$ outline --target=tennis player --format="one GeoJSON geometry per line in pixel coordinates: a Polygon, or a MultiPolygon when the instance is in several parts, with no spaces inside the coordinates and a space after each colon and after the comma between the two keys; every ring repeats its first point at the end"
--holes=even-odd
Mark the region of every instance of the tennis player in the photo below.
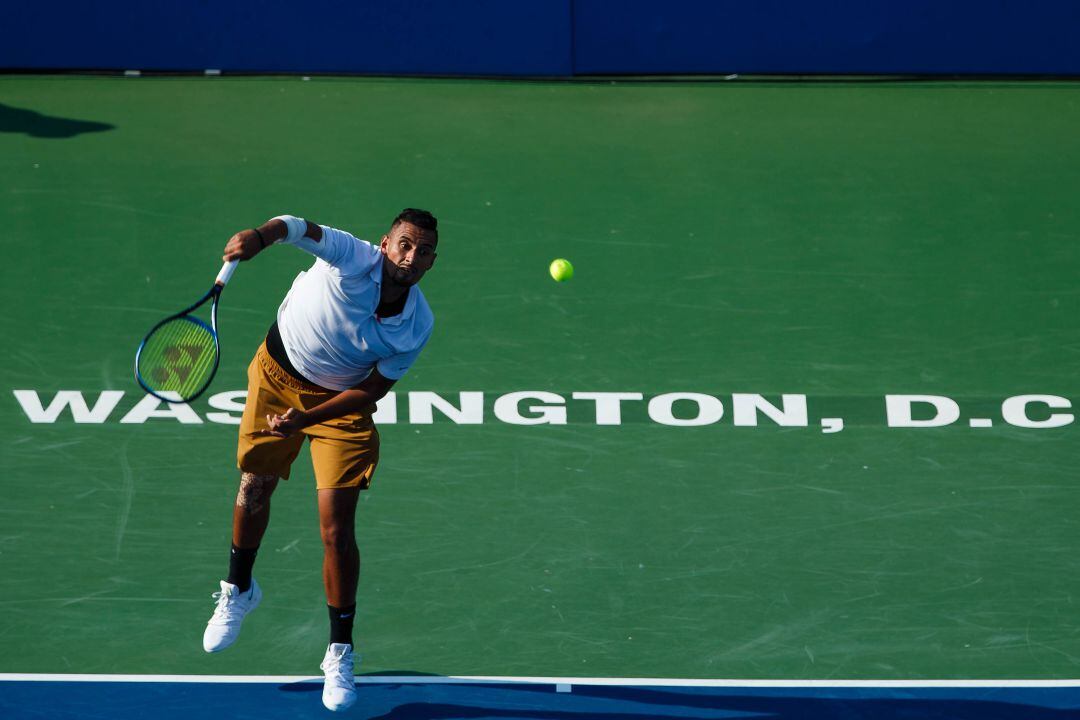
{"type": "Polygon", "coordinates": [[[433,315],[417,284],[436,260],[437,220],[425,210],[407,209],[398,215],[376,246],[345,232],[288,215],[276,217],[259,227],[235,233],[224,248],[224,260],[249,260],[271,244],[291,244],[317,257],[312,267],[297,276],[248,369],[248,393],[239,431],[238,463],[242,475],[233,513],[233,533],[228,578],[220,582],[215,609],[203,636],[206,652],[222,651],[236,641],[244,617],[258,606],[263,593],[251,574],[256,554],[270,518],[270,499],[280,479],[286,479],[306,437],[309,441],[316,482],[320,527],[324,548],[323,573],[330,620],[329,644],[321,666],[325,674],[323,702],[331,710],[344,710],[355,701],[352,631],[360,563],[353,526],[359,493],[369,487],[379,459],[379,435],[372,420],[375,404],[412,366],[433,331],[433,315]]]}

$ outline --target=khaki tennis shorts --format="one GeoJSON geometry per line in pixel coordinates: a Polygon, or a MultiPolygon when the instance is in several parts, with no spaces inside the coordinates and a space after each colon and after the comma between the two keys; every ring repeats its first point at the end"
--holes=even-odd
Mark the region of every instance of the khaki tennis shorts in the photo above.
{"type": "Polygon", "coordinates": [[[255,431],[268,429],[267,415],[282,415],[289,408],[310,410],[338,393],[307,383],[291,376],[268,354],[264,343],[258,350],[248,369],[248,395],[239,430],[238,467],[243,472],[261,475],[272,475],[286,479],[306,437],[310,439],[311,453],[317,488],[369,487],[379,458],[379,435],[371,417],[374,407],[311,426],[287,438],[253,435],[255,431]]]}

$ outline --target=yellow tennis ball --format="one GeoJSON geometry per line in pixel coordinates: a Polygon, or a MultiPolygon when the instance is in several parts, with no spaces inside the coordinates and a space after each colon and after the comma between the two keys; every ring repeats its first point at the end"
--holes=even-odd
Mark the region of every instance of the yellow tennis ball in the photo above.
{"type": "Polygon", "coordinates": [[[567,260],[562,258],[557,258],[550,264],[549,271],[552,277],[556,281],[561,282],[569,280],[573,277],[574,269],[571,263],[567,260]]]}

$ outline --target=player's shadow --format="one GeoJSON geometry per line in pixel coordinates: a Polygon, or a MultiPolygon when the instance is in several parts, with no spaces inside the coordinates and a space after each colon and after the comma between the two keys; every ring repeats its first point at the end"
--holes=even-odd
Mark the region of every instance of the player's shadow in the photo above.
{"type": "MultiPolygon", "coordinates": [[[[631,688],[575,686],[573,693],[577,700],[588,698],[612,701],[613,706],[606,710],[565,708],[527,709],[519,707],[484,707],[479,705],[417,702],[401,704],[372,720],[444,720],[494,717],[532,720],[701,720],[703,712],[723,712],[722,717],[767,717],[773,720],[834,720],[838,718],[885,720],[904,720],[942,718],[953,720],[1063,720],[1077,717],[1075,710],[1034,706],[1016,702],[949,698],[840,698],[692,693],[631,688]],[[645,710],[641,705],[652,705],[656,710],[645,710]]],[[[555,697],[550,688],[504,686],[518,691],[551,693],[555,697]]]]}
{"type": "Polygon", "coordinates": [[[50,116],[31,110],[18,108],[0,103],[0,132],[25,134],[31,137],[56,139],[69,138],[85,133],[101,132],[114,129],[115,126],[107,123],[50,116]]]}
{"type": "MultiPolygon", "coordinates": [[[[454,720],[496,717],[526,720],[701,720],[713,712],[723,713],[721,717],[767,717],[773,720],[834,720],[838,718],[885,720],[911,720],[941,718],[953,720],[1063,720],[1077,717],[1075,709],[1064,709],[1028,704],[1014,700],[910,697],[827,697],[757,694],[751,695],[697,690],[693,692],[629,687],[575,685],[571,694],[557,694],[551,685],[501,683],[496,685],[482,684],[443,685],[443,698],[448,690],[459,696],[459,702],[426,702],[418,698],[397,704],[393,708],[370,720],[454,720]],[[491,698],[492,690],[506,693],[501,699],[491,698]],[[551,700],[537,701],[536,695],[549,695],[551,700]],[[533,699],[523,703],[523,693],[533,695],[533,699]],[[607,707],[596,705],[606,701],[607,707]]],[[[321,682],[305,682],[279,687],[286,692],[321,692],[321,682]]],[[[423,697],[423,685],[404,686],[391,684],[398,688],[406,687],[423,697]]],[[[378,686],[360,685],[360,693],[378,686]]]]}

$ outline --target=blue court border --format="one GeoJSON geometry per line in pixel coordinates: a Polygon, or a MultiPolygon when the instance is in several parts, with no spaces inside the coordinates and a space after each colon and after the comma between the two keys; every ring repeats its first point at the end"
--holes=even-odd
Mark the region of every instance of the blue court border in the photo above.
{"type": "MultiPolygon", "coordinates": [[[[907,720],[927,718],[957,720],[1037,720],[1080,718],[1080,680],[952,680],[930,681],[712,680],[589,678],[390,676],[358,676],[359,702],[343,716],[395,720],[452,720],[458,718],[585,720],[664,720],[730,718],[768,718],[780,720],[907,720]]],[[[320,703],[321,677],[285,676],[42,675],[32,674],[0,674],[0,718],[7,720],[98,718],[174,720],[203,717],[272,720],[329,716],[320,703]]]]}

